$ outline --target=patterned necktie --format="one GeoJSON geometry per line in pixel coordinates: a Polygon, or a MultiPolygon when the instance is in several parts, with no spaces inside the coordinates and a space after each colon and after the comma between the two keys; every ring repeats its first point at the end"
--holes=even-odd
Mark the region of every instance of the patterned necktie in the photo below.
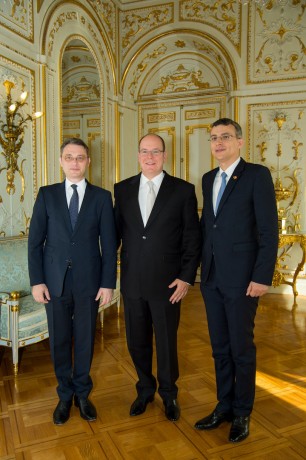
{"type": "Polygon", "coordinates": [[[70,217],[71,221],[72,229],[74,229],[77,220],[79,209],[79,196],[77,190],[77,186],[76,184],[72,184],[71,186],[73,189],[73,194],[70,201],[69,208],[70,217]]]}
{"type": "Polygon", "coordinates": [[[226,183],[227,174],[224,172],[223,171],[221,175],[222,179],[221,185],[217,196],[215,211],[216,213],[218,208],[221,198],[225,189],[227,182],[226,183]]]}
{"type": "Polygon", "coordinates": [[[156,195],[154,189],[154,185],[152,181],[148,181],[147,183],[149,188],[148,195],[147,193],[146,212],[146,219],[148,222],[149,217],[153,207],[156,197],[156,195]]]}

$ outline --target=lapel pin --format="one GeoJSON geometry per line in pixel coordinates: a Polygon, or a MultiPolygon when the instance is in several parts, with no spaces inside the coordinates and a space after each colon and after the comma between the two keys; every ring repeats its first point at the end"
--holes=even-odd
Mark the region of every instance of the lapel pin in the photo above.
{"type": "Polygon", "coordinates": [[[238,177],[237,176],[233,176],[233,180],[237,180],[238,177]]]}

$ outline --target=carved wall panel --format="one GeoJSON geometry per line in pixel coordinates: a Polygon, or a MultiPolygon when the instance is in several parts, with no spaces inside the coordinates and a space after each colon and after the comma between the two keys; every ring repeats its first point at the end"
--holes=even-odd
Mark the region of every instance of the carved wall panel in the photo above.
{"type": "Polygon", "coordinates": [[[192,21],[195,23],[203,23],[216,28],[223,33],[236,48],[236,49],[240,51],[241,41],[241,4],[237,1],[223,1],[217,2],[214,0],[206,0],[205,2],[201,0],[180,0],[180,21],[192,21]]]}
{"type": "Polygon", "coordinates": [[[33,0],[25,0],[21,1],[17,0],[9,1],[2,0],[0,3],[0,22],[1,26],[5,27],[11,30],[17,34],[25,38],[30,41],[33,41],[33,0]]]}
{"type": "Polygon", "coordinates": [[[259,83],[274,82],[284,80],[290,81],[291,80],[306,79],[306,5],[304,0],[283,0],[280,4],[271,0],[265,7],[254,4],[250,7],[248,43],[248,83],[259,83]]]}
{"type": "Polygon", "coordinates": [[[279,217],[283,218],[284,228],[288,233],[296,231],[306,230],[305,204],[306,178],[305,160],[306,152],[306,133],[305,129],[306,101],[294,101],[290,102],[282,102],[250,105],[248,109],[249,113],[249,125],[252,126],[249,142],[252,161],[266,165],[270,169],[274,182],[279,212],[279,217]]]}
{"type": "Polygon", "coordinates": [[[109,40],[114,58],[116,59],[116,46],[118,39],[117,34],[118,32],[116,20],[116,8],[112,0],[109,0],[106,2],[94,0],[87,0],[97,13],[101,22],[105,28],[107,37],[109,40]]]}
{"type": "Polygon", "coordinates": [[[156,6],[138,9],[134,9],[127,11],[120,11],[120,52],[122,61],[132,46],[144,36],[148,32],[167,24],[173,23],[174,13],[174,3],[168,3],[164,4],[158,4],[156,6]]]}

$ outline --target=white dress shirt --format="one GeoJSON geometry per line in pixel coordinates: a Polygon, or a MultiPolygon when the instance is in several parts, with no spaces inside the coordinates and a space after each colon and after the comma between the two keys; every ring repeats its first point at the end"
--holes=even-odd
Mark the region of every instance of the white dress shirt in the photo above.
{"type": "MultiPolygon", "coordinates": [[[[139,192],[138,196],[139,204],[144,225],[146,225],[147,221],[146,210],[147,197],[149,190],[147,183],[150,179],[149,179],[141,173],[140,181],[139,192]]],[[[153,185],[156,197],[157,195],[159,190],[163,179],[164,177],[164,172],[162,171],[159,175],[155,176],[151,181],[155,185],[153,185]]]]}
{"type": "MultiPolygon", "coordinates": [[[[82,179],[80,182],[76,183],[77,187],[77,191],[79,196],[79,211],[80,209],[84,198],[86,187],[86,180],[82,179]]],[[[65,182],[65,186],[67,202],[68,208],[69,208],[70,201],[73,193],[73,189],[71,186],[73,183],[66,178],[65,182]]]]}

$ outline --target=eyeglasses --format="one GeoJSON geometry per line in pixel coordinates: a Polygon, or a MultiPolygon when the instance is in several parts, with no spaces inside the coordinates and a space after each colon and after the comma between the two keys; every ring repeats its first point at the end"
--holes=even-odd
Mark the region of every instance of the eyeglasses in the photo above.
{"type": "Polygon", "coordinates": [[[230,138],[235,138],[239,139],[238,137],[230,134],[225,134],[218,136],[214,136],[214,135],[209,138],[209,141],[212,143],[216,143],[219,139],[222,142],[228,142],[232,139],[230,138]]]}
{"type": "Polygon", "coordinates": [[[88,157],[83,155],[80,155],[75,157],[71,155],[64,155],[63,158],[66,162],[71,162],[76,161],[78,163],[82,163],[87,160],[88,157]]]}
{"type": "Polygon", "coordinates": [[[164,153],[164,151],[157,149],[150,150],[142,149],[139,152],[139,154],[142,156],[146,156],[150,154],[153,156],[157,156],[161,154],[162,153],[164,153]]]}

